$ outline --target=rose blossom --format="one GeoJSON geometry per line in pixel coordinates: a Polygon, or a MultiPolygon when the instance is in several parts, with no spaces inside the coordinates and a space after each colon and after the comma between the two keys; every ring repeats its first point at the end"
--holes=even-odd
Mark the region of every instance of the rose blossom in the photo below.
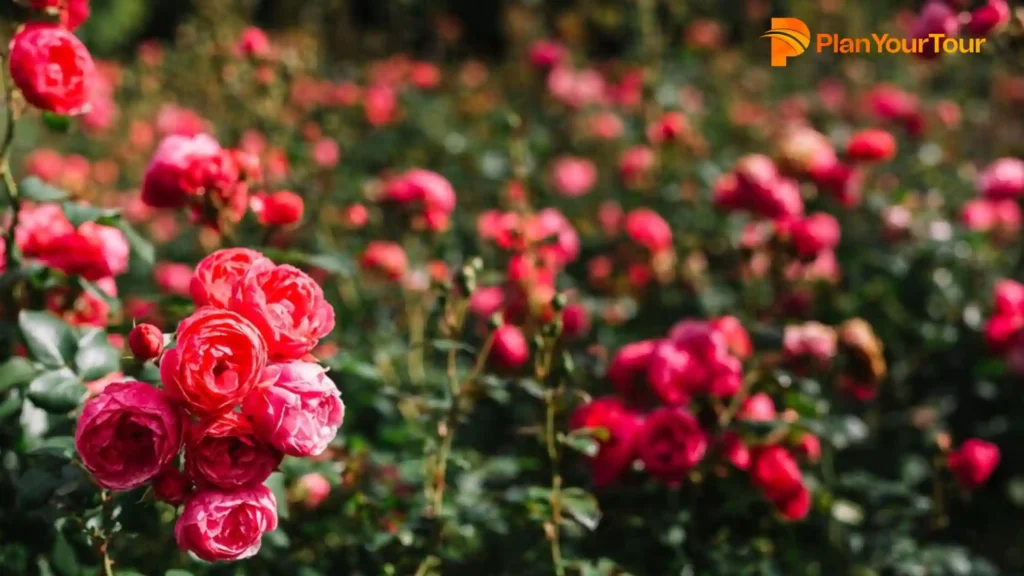
{"type": "Polygon", "coordinates": [[[294,224],[300,221],[303,215],[304,205],[302,197],[291,191],[282,190],[269,194],[262,194],[254,195],[250,200],[250,207],[256,215],[258,221],[265,226],[280,226],[294,224]]]}
{"type": "Polygon", "coordinates": [[[238,413],[230,412],[202,425],[193,426],[186,443],[185,468],[189,476],[200,486],[205,485],[227,490],[262,484],[281,462],[282,454],[273,448],[259,441],[255,436],[251,425],[238,413]]]}
{"type": "Polygon", "coordinates": [[[642,246],[652,253],[657,253],[672,248],[672,232],[667,222],[655,211],[645,208],[639,208],[628,213],[625,218],[625,232],[633,241],[642,246]]]}
{"type": "Polygon", "coordinates": [[[184,403],[191,412],[202,415],[228,412],[257,386],[267,359],[266,343],[255,326],[237,313],[210,307],[201,307],[179,324],[176,334],[176,347],[164,352],[160,365],[161,380],[171,397],[184,403]]]}
{"type": "Polygon", "coordinates": [[[334,308],[325,300],[322,289],[309,275],[290,265],[275,265],[268,260],[262,260],[254,263],[235,285],[231,299],[230,308],[248,319],[255,325],[266,340],[270,357],[277,360],[298,359],[317,346],[318,341],[333,330],[335,322],[334,308]]]}
{"type": "Polygon", "coordinates": [[[984,198],[997,199],[1016,198],[1024,194],[1024,160],[1011,157],[1004,157],[993,162],[981,172],[978,181],[978,187],[981,194],[984,198]]]}
{"type": "Polygon", "coordinates": [[[840,237],[840,227],[838,222],[832,215],[825,213],[815,213],[790,225],[790,232],[793,244],[797,252],[802,256],[813,256],[824,251],[831,250],[838,245],[840,237]]]}
{"type": "Polygon", "coordinates": [[[179,416],[165,392],[142,382],[121,382],[107,385],[101,392],[86,403],[78,422],[75,434],[75,446],[84,466],[90,471],[97,482],[106,489],[127,490],[141,485],[155,477],[179,452],[182,442],[182,431],[179,416]]]}
{"type": "Polygon", "coordinates": [[[379,272],[388,279],[394,281],[401,279],[406,273],[408,269],[408,259],[403,247],[398,243],[383,241],[372,241],[367,246],[360,259],[360,264],[364,269],[379,272]]]}
{"type": "Polygon", "coordinates": [[[202,491],[192,496],[186,501],[185,506],[175,525],[175,537],[179,548],[192,552],[202,559],[210,562],[243,559],[255,555],[259,550],[263,534],[277,528],[277,502],[271,491],[263,485],[230,492],[214,490],[202,491]]]}
{"type": "Polygon", "coordinates": [[[188,173],[199,168],[199,163],[217,158],[222,154],[223,150],[216,140],[205,134],[199,134],[194,136],[172,135],[163,139],[154,154],[144,176],[142,187],[142,199],[147,205],[158,208],[179,208],[184,206],[192,189],[188,184],[195,176],[188,173]]]}
{"type": "Polygon", "coordinates": [[[848,142],[847,155],[851,160],[871,162],[891,160],[895,156],[897,147],[896,141],[892,134],[884,130],[878,129],[869,129],[855,133],[848,142]]]}
{"type": "Polygon", "coordinates": [[[22,27],[11,41],[9,49],[9,68],[12,79],[29,103],[43,110],[62,115],[75,115],[85,112],[89,105],[90,85],[94,81],[95,67],[92,57],[85,46],[68,30],[58,25],[45,23],[29,23],[22,27]]]}
{"type": "Polygon", "coordinates": [[[330,482],[321,474],[317,473],[308,473],[299,478],[296,488],[296,494],[306,508],[312,510],[318,508],[329,495],[331,490],[330,482]]]}
{"type": "MultiPolygon", "coordinates": [[[[47,265],[60,270],[69,275],[77,275],[91,281],[122,274],[128,269],[129,247],[123,232],[113,227],[85,221],[76,229],[67,229],[71,226],[62,212],[56,221],[50,220],[39,223],[48,229],[48,233],[55,234],[49,240],[23,250],[26,256],[35,258],[47,265]]],[[[48,208],[44,213],[51,213],[48,208]]]]}
{"type": "Polygon", "coordinates": [[[228,308],[235,283],[252,267],[258,262],[270,260],[257,251],[246,248],[229,248],[219,250],[207,256],[197,265],[190,283],[190,293],[194,302],[199,306],[211,305],[220,308],[228,308]]]}
{"type": "Polygon", "coordinates": [[[657,478],[673,484],[681,482],[687,473],[703,459],[708,443],[707,437],[694,416],[682,408],[661,407],[647,415],[639,432],[637,440],[637,450],[647,472],[657,478]]]}
{"type": "Polygon", "coordinates": [[[156,499],[176,507],[181,505],[191,491],[191,483],[188,477],[175,465],[171,465],[161,472],[154,478],[152,483],[153,493],[156,499]]]}
{"type": "Polygon", "coordinates": [[[973,438],[966,441],[956,450],[949,455],[948,460],[949,468],[958,482],[966,489],[976,489],[985,483],[998,465],[1001,457],[999,448],[994,444],[978,439],[973,438]]]}
{"type": "Polygon", "coordinates": [[[271,384],[256,390],[244,400],[241,411],[250,419],[257,436],[286,454],[294,456],[316,456],[323,452],[334,437],[343,420],[344,406],[338,390],[332,381],[326,376],[324,368],[314,363],[294,361],[282,364],[275,364],[267,367],[263,379],[271,384]]]}
{"type": "Polygon", "coordinates": [[[598,177],[597,168],[593,162],[585,158],[565,156],[555,160],[551,170],[551,177],[554,187],[560,194],[570,197],[578,197],[586,194],[594,188],[598,177]]]}
{"type": "Polygon", "coordinates": [[[488,358],[501,369],[514,370],[522,366],[528,361],[530,353],[528,343],[521,329],[516,326],[506,324],[495,329],[493,344],[488,358]]]}
{"type": "Polygon", "coordinates": [[[641,425],[639,416],[626,408],[618,398],[605,397],[596,399],[577,408],[571,417],[570,426],[573,430],[582,428],[603,429],[594,435],[599,444],[598,452],[590,458],[590,469],[595,486],[603,486],[612,483],[628,470],[636,455],[636,438],[641,425]]]}

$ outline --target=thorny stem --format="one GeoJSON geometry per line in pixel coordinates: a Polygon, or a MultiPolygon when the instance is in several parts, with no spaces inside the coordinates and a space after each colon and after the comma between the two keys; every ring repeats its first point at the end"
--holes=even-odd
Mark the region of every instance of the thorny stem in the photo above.
{"type": "Polygon", "coordinates": [[[111,542],[110,527],[107,525],[110,518],[110,508],[112,501],[111,493],[103,489],[101,493],[104,532],[101,538],[99,549],[102,557],[104,576],[114,576],[113,561],[109,554],[109,547],[111,542]]]}
{"type": "MultiPolygon", "coordinates": [[[[462,380],[458,379],[456,356],[457,350],[453,348],[447,353],[447,371],[449,387],[449,405],[444,417],[438,424],[437,433],[440,443],[436,454],[430,458],[432,470],[428,471],[425,490],[431,502],[425,516],[434,521],[434,535],[435,545],[439,545],[443,526],[438,517],[442,511],[446,485],[447,467],[453,445],[455,433],[459,420],[462,416],[462,394],[468,387],[482,372],[494,341],[494,331],[485,341],[477,356],[474,365],[462,380]]],[[[464,324],[466,312],[466,302],[461,301],[454,304],[455,310],[450,310],[447,305],[444,314],[445,336],[452,337],[458,334],[464,324]]],[[[428,555],[420,562],[415,576],[426,576],[440,561],[435,555],[428,555]]]]}
{"type": "Polygon", "coordinates": [[[4,72],[6,55],[0,52],[0,91],[3,95],[3,103],[6,114],[4,139],[0,143],[0,174],[3,178],[5,195],[12,212],[11,221],[5,235],[5,243],[8,268],[13,268],[20,264],[20,260],[15,239],[15,233],[18,223],[20,208],[19,192],[10,170],[9,161],[13,145],[17,118],[13,96],[13,86],[8,86],[4,72]]]}

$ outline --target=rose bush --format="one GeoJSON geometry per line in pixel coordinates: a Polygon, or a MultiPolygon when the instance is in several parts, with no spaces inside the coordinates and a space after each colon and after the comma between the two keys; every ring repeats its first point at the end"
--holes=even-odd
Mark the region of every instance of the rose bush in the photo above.
{"type": "Polygon", "coordinates": [[[477,19],[453,3],[402,2],[382,12],[330,1],[161,3],[24,0],[4,8],[0,151],[0,575],[487,574],[578,576],[765,574],[885,576],[1021,574],[1024,461],[1012,448],[1024,431],[1024,273],[1021,44],[1024,10],[1006,1],[748,3],[726,10],[716,2],[505,3],[493,19],[477,19]],[[777,16],[802,18],[814,35],[986,38],[981,54],[850,54],[811,50],[773,68],[764,31],[777,16]]]}

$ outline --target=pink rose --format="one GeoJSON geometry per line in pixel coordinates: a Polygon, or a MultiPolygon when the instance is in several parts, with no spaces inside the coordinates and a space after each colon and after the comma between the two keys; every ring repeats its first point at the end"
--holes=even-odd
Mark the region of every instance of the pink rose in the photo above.
{"type": "Polygon", "coordinates": [[[271,491],[262,485],[230,492],[214,490],[201,491],[188,499],[175,525],[175,538],[180,549],[192,552],[202,559],[210,562],[236,560],[251,557],[259,551],[263,534],[277,528],[277,502],[271,491]]]}
{"type": "Polygon", "coordinates": [[[171,397],[184,403],[190,412],[197,415],[215,415],[230,411],[238,404],[259,384],[267,358],[266,343],[254,326],[244,318],[236,313],[211,307],[201,307],[178,325],[175,348],[165,351],[160,364],[160,375],[164,386],[171,397]]]}
{"type": "Polygon", "coordinates": [[[652,253],[656,253],[672,248],[672,232],[670,227],[663,217],[656,212],[646,208],[640,208],[629,212],[625,218],[625,232],[636,243],[646,248],[652,253]]]}
{"type": "Polygon", "coordinates": [[[20,28],[10,43],[8,63],[12,80],[21,91],[26,101],[39,109],[62,115],[76,115],[85,112],[89,108],[90,85],[94,81],[95,65],[87,48],[68,30],[58,25],[46,23],[29,23],[20,28]]]}
{"type": "Polygon", "coordinates": [[[83,464],[102,487],[113,490],[127,490],[139,486],[156,477],[179,452],[182,444],[182,427],[179,415],[164,391],[141,382],[122,382],[107,385],[101,392],[86,403],[78,422],[75,435],[75,445],[83,464]]]}
{"type": "Polygon", "coordinates": [[[597,168],[593,162],[585,158],[565,156],[557,159],[552,166],[551,173],[552,182],[556,191],[565,196],[572,197],[578,197],[586,194],[592,190],[596,183],[598,178],[597,168]]]}
{"type": "Polygon", "coordinates": [[[260,252],[246,248],[229,248],[216,251],[199,262],[190,283],[190,293],[194,302],[199,306],[211,305],[220,308],[228,308],[234,286],[241,276],[258,262],[265,261],[270,262],[260,252]]]}
{"type": "Polygon", "coordinates": [[[978,180],[978,187],[982,197],[994,199],[1016,198],[1024,194],[1024,160],[1011,157],[1004,157],[995,161],[982,171],[978,180]]]}
{"type": "Polygon", "coordinates": [[[195,161],[214,159],[221,155],[222,149],[215,139],[205,134],[199,134],[194,136],[172,135],[163,139],[154,154],[144,176],[142,188],[142,199],[149,206],[160,208],[179,208],[184,206],[191,191],[187,185],[190,168],[196,166],[195,161]]]}
{"type": "Polygon", "coordinates": [[[949,467],[955,478],[966,489],[976,489],[985,483],[999,464],[1001,456],[999,448],[994,444],[978,439],[973,438],[966,441],[956,450],[949,455],[948,460],[949,467]]]}
{"type": "Polygon", "coordinates": [[[308,473],[299,478],[296,488],[297,494],[306,508],[312,510],[318,508],[329,495],[331,490],[330,482],[321,474],[317,473],[308,473]]]}
{"type": "Polygon", "coordinates": [[[193,276],[193,271],[190,265],[178,263],[163,262],[158,264],[154,268],[154,276],[158,286],[166,293],[175,295],[186,296],[190,295],[190,286],[193,276]]]}
{"type": "Polygon", "coordinates": [[[230,308],[248,319],[257,327],[267,343],[271,359],[287,360],[300,358],[316,347],[319,340],[334,330],[335,316],[333,308],[325,299],[321,287],[305,273],[290,265],[275,265],[268,260],[257,261],[239,280],[234,287],[230,308]]]}
{"type": "Polygon", "coordinates": [[[335,436],[344,418],[344,406],[337,388],[326,375],[323,367],[310,362],[291,362],[269,366],[264,377],[272,385],[256,390],[243,401],[242,411],[251,421],[257,436],[286,454],[294,456],[315,456],[323,452],[335,436]]]}
{"type": "Polygon", "coordinates": [[[208,486],[229,490],[262,484],[280,464],[283,455],[273,448],[259,441],[255,436],[251,425],[238,413],[230,412],[204,424],[192,427],[186,444],[185,469],[189,476],[200,486],[208,486]]]}
{"type": "Polygon", "coordinates": [[[840,227],[838,221],[828,213],[815,213],[791,224],[790,231],[793,245],[801,256],[813,256],[819,253],[833,249],[838,245],[840,237],[840,227]]]}

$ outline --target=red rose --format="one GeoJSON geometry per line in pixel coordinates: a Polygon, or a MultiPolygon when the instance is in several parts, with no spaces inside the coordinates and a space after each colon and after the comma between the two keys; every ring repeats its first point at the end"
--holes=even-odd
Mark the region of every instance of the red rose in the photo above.
{"type": "Polygon", "coordinates": [[[495,330],[493,343],[489,355],[489,360],[499,368],[505,370],[515,370],[523,366],[529,359],[530,354],[529,345],[521,329],[513,325],[505,324],[495,330]]]}
{"type": "Polygon", "coordinates": [[[891,160],[895,156],[897,148],[896,140],[891,133],[880,129],[869,129],[855,133],[851,138],[847,147],[847,155],[851,160],[871,162],[891,160]]]}
{"type": "Polygon", "coordinates": [[[693,415],[681,408],[664,407],[655,410],[647,415],[639,432],[637,440],[637,448],[639,456],[649,474],[666,482],[674,484],[681,482],[687,473],[703,459],[707,448],[708,438],[693,415]]]}
{"type": "Polygon", "coordinates": [[[756,453],[751,471],[753,482],[762,492],[767,500],[771,501],[786,518],[797,520],[807,515],[810,503],[810,495],[803,483],[800,470],[793,456],[780,446],[767,446],[756,453]]]}
{"type": "Polygon", "coordinates": [[[997,30],[1002,28],[1010,21],[1011,15],[1011,11],[1007,0],[988,0],[987,3],[975,9],[970,15],[970,19],[967,25],[968,31],[973,35],[979,37],[984,37],[997,30]]]}
{"type": "Polygon", "coordinates": [[[1001,457],[999,448],[994,444],[978,439],[969,439],[962,444],[959,449],[949,454],[948,463],[951,471],[956,479],[964,488],[969,490],[978,488],[986,482],[1000,462],[1001,457]]]}
{"type": "Polygon", "coordinates": [[[243,400],[258,384],[267,360],[267,345],[255,326],[240,315],[229,311],[208,307],[201,307],[181,323],[176,331],[176,346],[164,353],[160,366],[161,379],[170,396],[184,403],[190,412],[199,415],[215,415],[229,411],[243,400]]]}
{"type": "Polygon", "coordinates": [[[132,329],[128,336],[128,343],[134,357],[141,361],[145,361],[158,357],[162,351],[164,342],[161,330],[152,324],[139,324],[132,329]]]}
{"type": "Polygon", "coordinates": [[[141,485],[157,476],[179,452],[182,444],[182,428],[179,415],[163,391],[141,382],[110,383],[101,392],[86,403],[78,422],[75,435],[75,445],[83,464],[92,474],[99,485],[111,490],[127,490],[141,485]]]}
{"type": "Polygon", "coordinates": [[[606,397],[596,399],[578,408],[572,416],[570,423],[572,429],[588,428],[604,430],[596,435],[599,442],[598,452],[590,458],[590,465],[593,481],[596,486],[602,486],[612,483],[628,470],[636,456],[636,438],[641,425],[639,416],[626,408],[618,398],[606,397]]]}
{"type": "Polygon", "coordinates": [[[646,377],[651,357],[658,342],[652,339],[628,344],[617,352],[607,370],[607,377],[611,382],[617,394],[632,401],[638,401],[643,398],[647,388],[646,377]]]}
{"type": "Polygon", "coordinates": [[[283,455],[272,447],[261,442],[256,438],[250,423],[237,413],[230,412],[204,424],[193,427],[186,442],[185,469],[189,476],[200,486],[209,486],[229,490],[262,484],[280,464],[283,455]]]}
{"type": "Polygon", "coordinates": [[[185,506],[175,525],[175,536],[179,548],[193,553],[200,558],[209,562],[244,559],[253,556],[259,551],[262,535],[277,528],[277,502],[271,491],[262,485],[249,488],[230,492],[207,490],[195,494],[186,501],[185,506]]]}
{"type": "Polygon", "coordinates": [[[672,248],[672,231],[668,224],[661,215],[654,211],[646,208],[641,208],[629,212],[625,218],[625,232],[633,241],[642,246],[652,253],[656,253],[672,248]]]}
{"type": "Polygon", "coordinates": [[[243,275],[258,262],[270,261],[257,251],[246,248],[229,248],[216,251],[199,262],[190,283],[190,293],[194,302],[199,306],[211,305],[220,308],[228,308],[235,284],[243,275]]]}
{"type": "Polygon", "coordinates": [[[261,194],[253,196],[250,200],[250,206],[261,224],[265,226],[280,226],[298,223],[302,219],[304,206],[303,199],[294,192],[283,190],[268,194],[261,194]]]}
{"type": "Polygon", "coordinates": [[[321,287],[305,273],[290,265],[275,265],[268,260],[256,261],[234,286],[230,308],[250,321],[259,330],[266,342],[270,357],[275,360],[288,360],[300,358],[315,348],[320,339],[329,334],[334,329],[335,317],[333,308],[325,299],[321,287]]]}
{"type": "Polygon", "coordinates": [[[993,162],[981,172],[978,181],[979,191],[983,197],[993,199],[1016,198],[1024,194],[1024,160],[1011,157],[1004,157],[993,162]]]}
{"type": "Polygon", "coordinates": [[[372,241],[367,246],[359,260],[363,269],[375,271],[392,281],[401,279],[406,274],[408,267],[408,258],[402,246],[394,242],[378,241],[372,241]]]}
{"type": "Polygon", "coordinates": [[[89,106],[90,85],[94,81],[95,65],[86,47],[68,30],[58,25],[39,23],[29,23],[21,28],[10,43],[9,68],[14,83],[21,91],[26,101],[40,109],[62,115],[75,115],[85,112],[89,106]]]}
{"type": "Polygon", "coordinates": [[[793,245],[799,254],[803,256],[813,256],[817,254],[834,248],[839,243],[840,235],[840,229],[838,221],[831,214],[821,213],[815,213],[792,224],[790,228],[790,232],[793,245]]]}
{"type": "Polygon", "coordinates": [[[316,456],[323,452],[334,437],[344,418],[344,405],[340,398],[340,393],[321,366],[308,362],[288,362],[267,367],[264,379],[271,384],[255,391],[246,398],[242,407],[243,414],[249,418],[258,437],[286,454],[294,456],[316,456]]]}

